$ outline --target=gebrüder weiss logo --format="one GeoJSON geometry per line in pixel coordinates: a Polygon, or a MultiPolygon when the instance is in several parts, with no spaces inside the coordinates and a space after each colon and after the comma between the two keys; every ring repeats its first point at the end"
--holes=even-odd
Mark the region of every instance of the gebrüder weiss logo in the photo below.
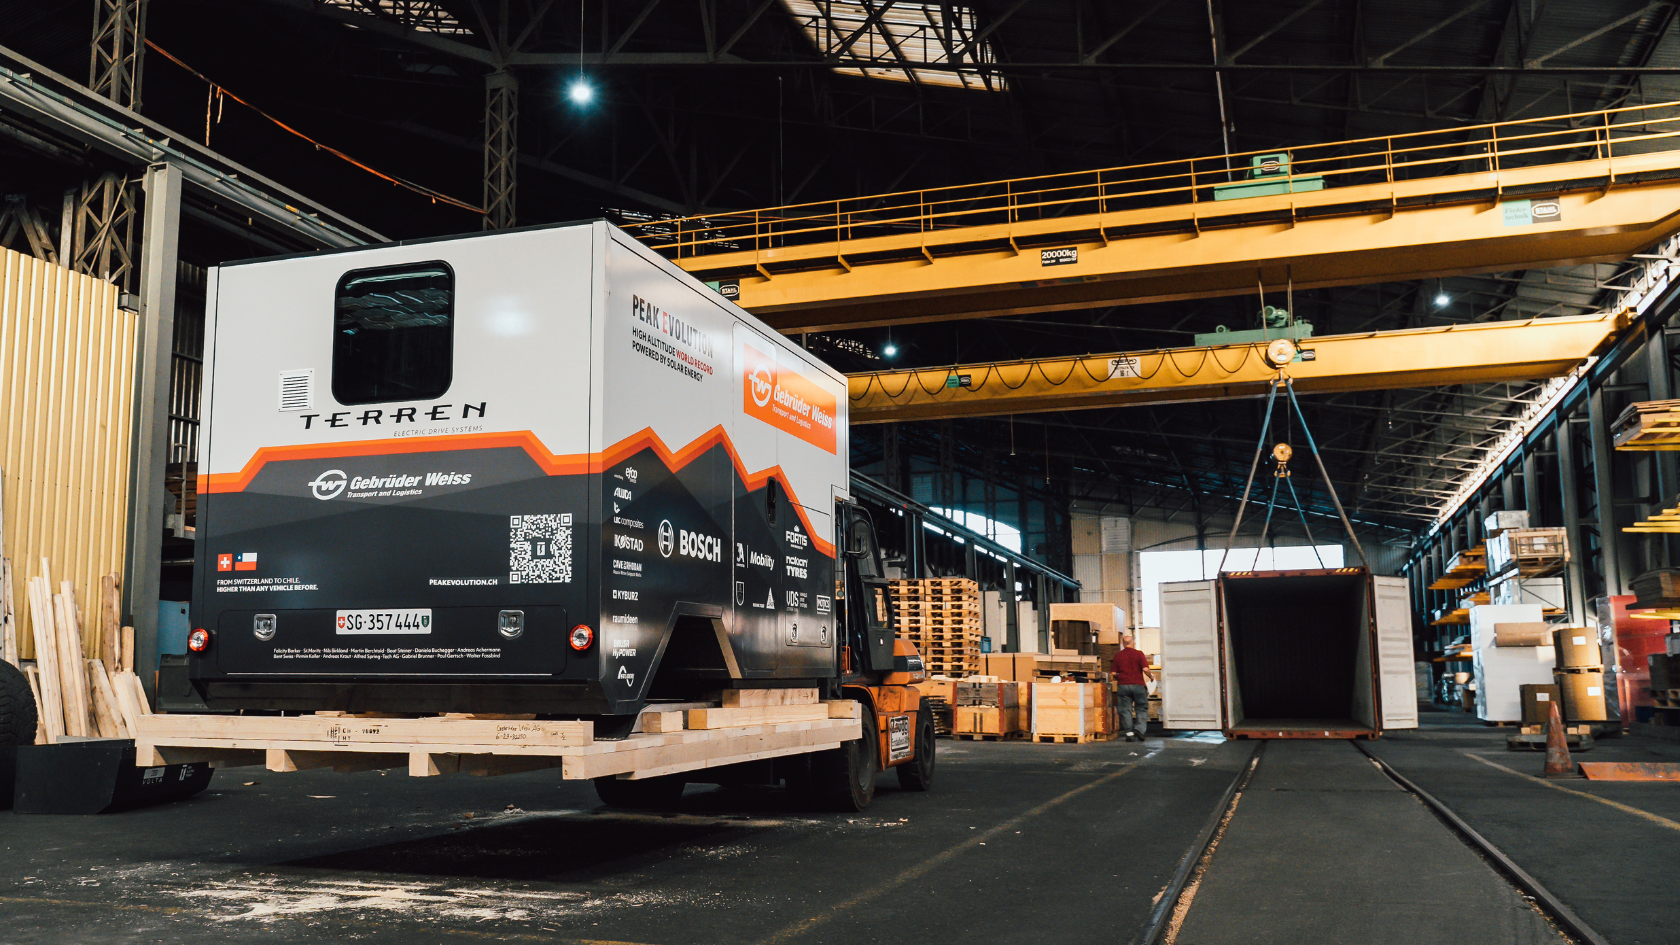
{"type": "Polygon", "coordinates": [[[749,378],[750,392],[754,403],[760,407],[765,407],[770,401],[774,386],[774,379],[767,365],[761,364],[751,374],[749,378]]]}
{"type": "Polygon", "coordinates": [[[315,498],[325,501],[335,498],[345,490],[348,480],[347,475],[341,470],[334,469],[323,472],[314,480],[308,483],[315,498]]]}

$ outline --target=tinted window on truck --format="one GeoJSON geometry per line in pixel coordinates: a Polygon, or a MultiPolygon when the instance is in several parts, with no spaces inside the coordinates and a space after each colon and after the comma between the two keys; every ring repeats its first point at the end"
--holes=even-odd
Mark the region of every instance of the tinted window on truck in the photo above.
{"type": "Polygon", "coordinates": [[[447,392],[452,381],[454,283],[452,270],[442,260],[422,263],[352,271],[340,278],[335,294],[334,338],[332,388],[335,399],[345,405],[437,399],[447,392]]]}

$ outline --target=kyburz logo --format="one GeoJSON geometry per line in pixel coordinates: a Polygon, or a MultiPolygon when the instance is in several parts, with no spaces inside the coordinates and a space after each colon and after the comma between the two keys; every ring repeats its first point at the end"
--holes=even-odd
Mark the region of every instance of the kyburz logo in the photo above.
{"type": "Polygon", "coordinates": [[[315,498],[325,501],[335,498],[345,491],[348,481],[348,476],[341,470],[334,469],[323,472],[308,484],[315,498]]]}
{"type": "Polygon", "coordinates": [[[661,555],[669,559],[673,553],[675,542],[674,528],[669,520],[662,520],[658,530],[658,545],[661,555]]]}
{"type": "Polygon", "coordinates": [[[767,406],[772,396],[774,385],[774,380],[768,365],[760,364],[749,376],[750,392],[754,403],[761,408],[767,406]]]}

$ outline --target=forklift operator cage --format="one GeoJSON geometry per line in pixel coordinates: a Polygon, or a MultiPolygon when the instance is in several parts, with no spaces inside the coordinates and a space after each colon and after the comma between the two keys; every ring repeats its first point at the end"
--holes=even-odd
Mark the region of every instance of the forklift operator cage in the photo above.
{"type": "Polygon", "coordinates": [[[1161,602],[1164,725],[1169,729],[1221,730],[1229,737],[1375,737],[1385,729],[1416,728],[1418,716],[1408,588],[1406,578],[1372,576],[1364,567],[1276,572],[1226,572],[1216,580],[1160,584],[1161,602]]]}

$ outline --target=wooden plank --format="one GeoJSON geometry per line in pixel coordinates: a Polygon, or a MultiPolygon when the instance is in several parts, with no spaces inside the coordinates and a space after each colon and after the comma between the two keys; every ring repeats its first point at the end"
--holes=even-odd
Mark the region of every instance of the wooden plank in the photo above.
{"type": "Polygon", "coordinates": [[[123,672],[134,673],[134,627],[125,625],[121,630],[121,636],[119,664],[123,672]]]}
{"type": "Polygon", "coordinates": [[[53,743],[68,734],[64,714],[64,705],[57,659],[58,645],[50,595],[46,592],[47,586],[43,579],[36,577],[28,582],[32,622],[41,698],[38,703],[49,743],[53,743]]]}
{"type": "Polygon", "coordinates": [[[115,694],[102,660],[89,658],[84,664],[89,686],[91,706],[100,736],[108,738],[131,738],[132,734],[117,703],[115,694]]]}
{"type": "MultiPolygon", "coordinates": [[[[16,666],[21,667],[20,643],[17,632],[11,560],[0,556],[0,657],[16,666]]],[[[3,514],[0,514],[0,534],[3,534],[3,514]]]]}
{"type": "Polygon", "coordinates": [[[141,716],[148,716],[153,714],[142,683],[131,669],[123,674],[126,683],[129,687],[134,696],[135,702],[141,716]]]}
{"type": "Polygon", "coordinates": [[[408,769],[411,777],[430,777],[453,773],[460,769],[460,755],[452,753],[440,753],[421,750],[409,752],[408,769]]]}
{"type": "Polygon", "coordinates": [[[56,620],[57,653],[61,691],[63,700],[66,732],[71,736],[89,737],[93,734],[90,724],[90,698],[87,690],[85,670],[82,662],[84,655],[81,639],[75,619],[73,602],[60,593],[51,595],[52,612],[56,620]]]}
{"type": "Polygon", "coordinates": [[[133,689],[127,682],[124,674],[119,672],[113,675],[111,681],[114,698],[130,737],[138,730],[138,720],[140,716],[133,689]]]}
{"type": "Polygon", "coordinates": [[[227,737],[247,740],[268,739],[276,741],[319,742],[335,746],[366,744],[496,745],[556,747],[572,747],[592,744],[593,722],[580,721],[488,720],[429,718],[407,719],[379,719],[323,716],[277,717],[180,715],[164,714],[144,717],[139,724],[141,737],[160,743],[178,739],[227,737]]]}
{"type": "Polygon", "coordinates": [[[773,705],[727,708],[690,709],[687,716],[687,728],[691,730],[710,730],[777,722],[810,721],[830,718],[827,706],[818,705],[773,705]]]}
{"type": "Polygon", "coordinates": [[[40,709],[42,705],[41,688],[39,672],[35,664],[24,667],[24,672],[31,689],[38,710],[37,714],[38,722],[34,745],[51,744],[46,728],[44,711],[40,709]]]}
{"type": "Polygon", "coordinates": [[[828,709],[828,718],[833,719],[861,719],[861,704],[855,700],[843,699],[823,703],[828,709]]]}
{"type": "Polygon", "coordinates": [[[794,688],[790,689],[734,689],[722,691],[722,707],[733,708],[787,705],[808,705],[818,703],[818,690],[814,688],[794,688]]]}
{"type": "Polygon", "coordinates": [[[100,577],[100,609],[99,632],[100,652],[106,666],[114,672],[121,668],[121,645],[120,600],[117,574],[111,573],[100,577]]]}
{"type": "Polygon", "coordinates": [[[644,712],[641,717],[644,733],[670,733],[684,730],[685,726],[684,711],[644,712]]]}
{"type": "Polygon", "coordinates": [[[639,742],[637,735],[625,740],[615,752],[568,755],[563,768],[563,778],[584,779],[630,773],[637,779],[758,759],[825,749],[861,736],[861,723],[853,720],[823,720],[823,721],[759,727],[741,731],[691,731],[681,738],[661,743],[639,742]]]}

